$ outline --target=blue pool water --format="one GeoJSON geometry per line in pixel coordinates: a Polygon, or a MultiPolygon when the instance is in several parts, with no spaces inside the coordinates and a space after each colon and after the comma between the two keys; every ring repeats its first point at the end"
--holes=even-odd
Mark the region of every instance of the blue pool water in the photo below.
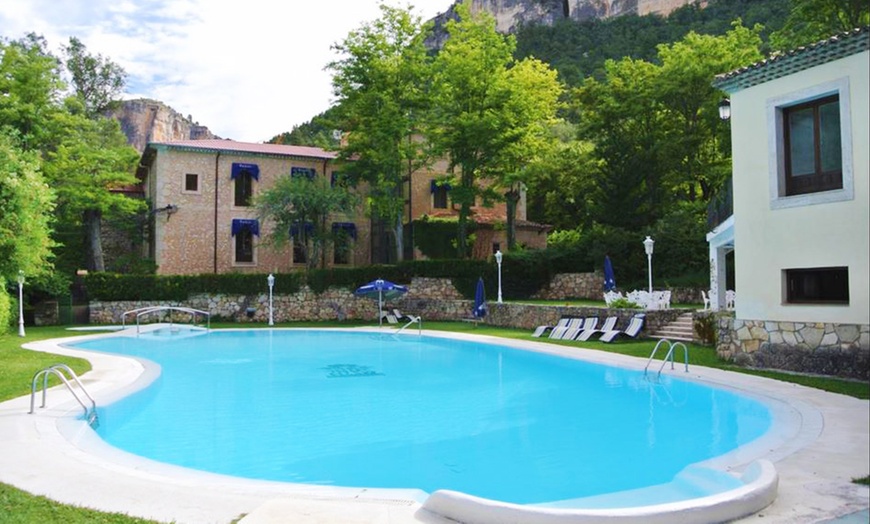
{"type": "Polygon", "coordinates": [[[161,375],[150,387],[101,409],[99,435],[113,446],[159,461],[240,477],[343,486],[456,490],[483,497],[524,504],[597,496],[671,482],[688,465],[722,455],[761,436],[771,425],[771,415],[763,404],[747,397],[671,377],[651,382],[640,372],[525,351],[455,339],[322,330],[255,330],[215,332],[185,337],[162,336],[114,337],[75,343],[78,348],[142,357],[161,365],[161,375]]]}

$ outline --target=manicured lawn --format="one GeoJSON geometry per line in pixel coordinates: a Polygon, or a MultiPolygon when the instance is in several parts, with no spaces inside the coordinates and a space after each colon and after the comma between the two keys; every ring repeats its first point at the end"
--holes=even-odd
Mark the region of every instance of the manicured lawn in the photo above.
{"type": "MultiPolygon", "coordinates": [[[[25,350],[20,345],[25,342],[80,334],[58,327],[29,327],[25,338],[20,338],[14,333],[0,335],[0,401],[28,394],[34,373],[57,362],[67,364],[80,375],[90,370],[87,360],[25,350]]],[[[0,483],[0,514],[2,522],[29,524],[39,522],[90,523],[110,523],[128,524],[153,522],[118,514],[104,513],[54,502],[44,497],[34,496],[8,485],[0,483]]],[[[594,341],[581,342],[531,338],[531,330],[501,328],[462,322],[428,322],[424,320],[423,327],[427,329],[476,334],[523,340],[542,341],[576,348],[580,351],[606,351],[643,358],[648,358],[656,342],[648,340],[626,340],[608,344],[594,341]]],[[[851,396],[861,399],[870,399],[870,383],[778,372],[746,369],[733,366],[719,359],[713,348],[688,343],[690,365],[704,366],[757,375],[851,396]]],[[[305,322],[282,324],[276,327],[336,327],[371,326],[370,322],[305,322]]],[[[265,324],[214,323],[212,328],[265,328],[265,324]]],[[[681,353],[675,356],[677,363],[683,362],[681,353]]],[[[869,477],[854,480],[866,484],[869,477]]],[[[660,351],[658,358],[664,358],[664,352],[660,351]]]]}
{"type": "Polygon", "coordinates": [[[0,483],[0,522],[7,524],[26,524],[49,523],[80,524],[139,524],[156,523],[157,521],[141,519],[118,513],[107,513],[55,502],[45,497],[32,495],[9,485],[0,483]]]}

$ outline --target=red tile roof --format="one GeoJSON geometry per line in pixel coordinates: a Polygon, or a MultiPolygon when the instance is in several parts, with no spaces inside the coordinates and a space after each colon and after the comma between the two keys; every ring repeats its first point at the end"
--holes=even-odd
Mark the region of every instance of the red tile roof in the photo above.
{"type": "Polygon", "coordinates": [[[153,142],[148,144],[149,149],[162,147],[215,152],[219,151],[226,152],[235,152],[249,154],[257,154],[304,157],[324,159],[336,159],[339,153],[315,147],[274,144],[238,142],[230,140],[214,139],[207,139],[203,140],[188,140],[165,142],[153,142]]]}

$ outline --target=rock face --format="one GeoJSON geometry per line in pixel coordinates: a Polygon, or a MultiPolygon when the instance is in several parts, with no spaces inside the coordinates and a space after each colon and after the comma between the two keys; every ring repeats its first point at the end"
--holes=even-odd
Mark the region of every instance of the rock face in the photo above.
{"type": "Polygon", "coordinates": [[[119,121],[123,132],[126,134],[129,144],[136,148],[139,152],[143,152],[148,142],[206,139],[221,138],[216,136],[206,127],[194,122],[163,103],[155,100],[144,99],[122,101],[118,108],[112,113],[112,117],[119,121]]]}
{"type": "MultiPolygon", "coordinates": [[[[706,5],[706,0],[471,0],[472,12],[487,12],[495,17],[498,30],[503,33],[511,33],[524,24],[538,24],[551,25],[558,21],[566,18],[579,21],[595,18],[605,18],[627,14],[645,15],[650,14],[659,14],[665,16],[675,9],[690,4],[706,5]]],[[[448,20],[456,18],[455,8],[458,2],[433,19],[434,27],[433,35],[427,43],[432,47],[441,47],[446,37],[445,25],[448,20]]]]}

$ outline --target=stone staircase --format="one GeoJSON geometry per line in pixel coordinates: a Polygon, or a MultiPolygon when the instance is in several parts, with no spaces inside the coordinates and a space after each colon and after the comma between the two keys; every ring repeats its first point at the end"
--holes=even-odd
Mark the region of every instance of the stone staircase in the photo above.
{"type": "Polygon", "coordinates": [[[694,329],[693,322],[693,315],[690,311],[681,315],[674,321],[663,326],[658,330],[654,331],[649,334],[650,338],[663,339],[667,339],[673,341],[692,342],[694,329]]]}

